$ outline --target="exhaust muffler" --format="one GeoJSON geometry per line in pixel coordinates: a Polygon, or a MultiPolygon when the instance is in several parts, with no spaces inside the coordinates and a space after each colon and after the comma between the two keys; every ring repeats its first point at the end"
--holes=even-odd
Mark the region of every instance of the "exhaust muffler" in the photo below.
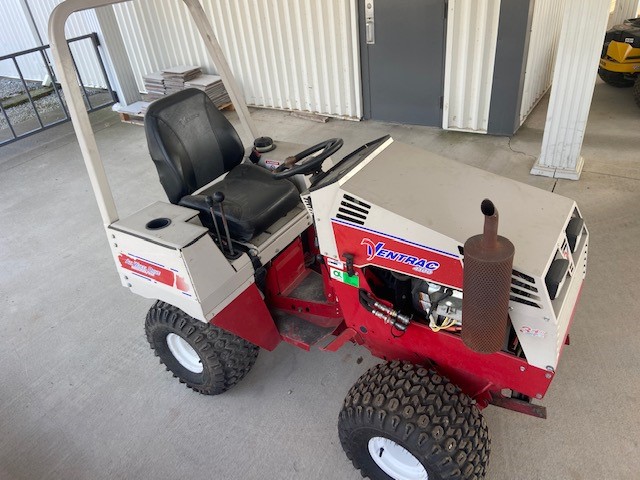
{"type": "Polygon", "coordinates": [[[485,217],[483,234],[472,236],[464,244],[463,292],[462,305],[462,326],[461,337],[466,346],[478,353],[493,353],[502,349],[505,343],[508,326],[508,315],[512,268],[515,249],[513,244],[506,238],[498,235],[498,211],[490,200],[486,199],[481,202],[481,210],[485,217]]]}

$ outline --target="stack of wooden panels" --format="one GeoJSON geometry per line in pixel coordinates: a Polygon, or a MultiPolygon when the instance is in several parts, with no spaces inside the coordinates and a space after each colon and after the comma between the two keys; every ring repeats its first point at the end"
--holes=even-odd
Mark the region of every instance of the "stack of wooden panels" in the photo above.
{"type": "Polygon", "coordinates": [[[162,97],[182,90],[186,88],[196,88],[206,93],[207,95],[220,110],[233,108],[230,98],[219,75],[202,74],[200,66],[193,66],[181,65],[172,67],[165,68],[159,71],[146,74],[143,77],[145,88],[148,93],[143,95],[144,100],[141,115],[145,115],[148,102],[152,102],[162,97]]]}
{"type": "Polygon", "coordinates": [[[217,107],[221,107],[229,104],[230,100],[229,96],[223,84],[220,76],[216,75],[203,74],[193,79],[184,83],[184,88],[196,88],[205,92],[217,107]]]}
{"type": "Polygon", "coordinates": [[[150,101],[155,100],[165,95],[166,93],[163,76],[161,71],[160,71],[147,74],[143,76],[144,85],[147,92],[146,98],[150,101]]]}
{"type": "Polygon", "coordinates": [[[164,82],[165,94],[168,95],[183,90],[185,87],[185,83],[192,80],[201,75],[201,68],[198,66],[193,66],[181,65],[179,66],[170,67],[162,70],[162,75],[164,82]]]}

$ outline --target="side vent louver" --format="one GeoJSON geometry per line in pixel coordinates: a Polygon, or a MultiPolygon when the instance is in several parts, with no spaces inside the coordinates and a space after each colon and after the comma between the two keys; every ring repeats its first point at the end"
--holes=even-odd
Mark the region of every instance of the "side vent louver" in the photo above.
{"type": "Polygon", "coordinates": [[[584,229],[584,220],[580,217],[579,212],[575,209],[572,218],[569,222],[565,230],[565,232],[568,244],[568,247],[571,252],[575,252],[578,245],[579,245],[584,229]]]}
{"type": "Polygon", "coordinates": [[[304,204],[309,213],[309,214],[313,215],[313,210],[312,203],[310,195],[302,197],[302,199],[304,204]]]}
{"type": "Polygon", "coordinates": [[[368,215],[371,206],[346,194],[345,193],[340,203],[336,217],[343,220],[360,225],[364,225],[368,215]]]}
{"type": "Polygon", "coordinates": [[[535,279],[532,277],[523,273],[513,270],[512,273],[511,289],[510,300],[519,303],[537,308],[541,308],[540,302],[540,298],[538,294],[538,289],[535,285],[535,279]]]}

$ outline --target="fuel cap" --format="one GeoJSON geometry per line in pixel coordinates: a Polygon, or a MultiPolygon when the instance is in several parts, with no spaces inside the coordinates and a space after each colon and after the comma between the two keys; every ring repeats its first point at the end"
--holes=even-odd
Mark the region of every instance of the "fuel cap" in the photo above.
{"type": "Polygon", "coordinates": [[[262,153],[268,152],[273,150],[277,147],[274,143],[272,138],[268,137],[260,137],[254,140],[254,147],[257,152],[262,153]]]}

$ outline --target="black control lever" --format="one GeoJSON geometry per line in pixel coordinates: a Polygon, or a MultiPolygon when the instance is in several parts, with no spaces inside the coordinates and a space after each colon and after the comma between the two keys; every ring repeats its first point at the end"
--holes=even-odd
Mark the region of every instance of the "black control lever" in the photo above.
{"type": "Polygon", "coordinates": [[[236,256],[234,251],[226,217],[223,204],[225,197],[222,191],[218,191],[214,193],[213,198],[214,201],[219,204],[220,212],[222,220],[223,225],[227,239],[229,250],[230,256],[236,256]]]}
{"type": "Polygon", "coordinates": [[[212,221],[215,227],[217,238],[221,251],[223,247],[222,239],[220,231],[215,215],[214,208],[215,202],[212,196],[209,195],[205,197],[205,201],[208,205],[212,221]]]}
{"type": "Polygon", "coordinates": [[[345,258],[346,262],[346,271],[349,276],[353,276],[355,275],[354,262],[354,254],[350,253],[344,253],[342,258],[345,258]]]}

